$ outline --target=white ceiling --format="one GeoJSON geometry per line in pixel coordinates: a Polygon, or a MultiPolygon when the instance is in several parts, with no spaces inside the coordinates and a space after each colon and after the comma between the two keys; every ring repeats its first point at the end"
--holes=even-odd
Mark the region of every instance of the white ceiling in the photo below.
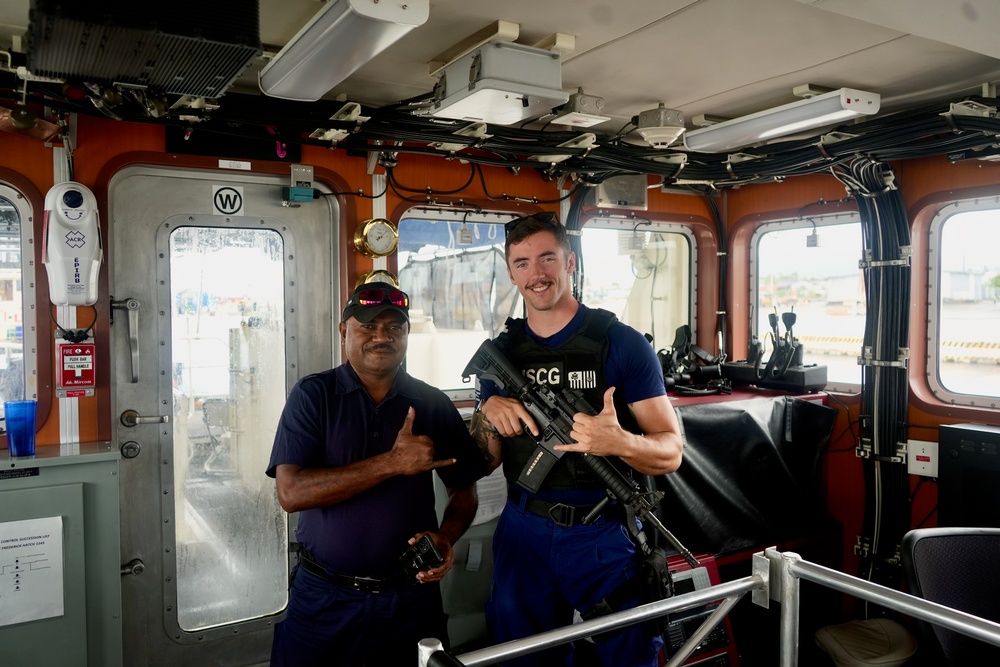
{"type": "MultiPolygon", "coordinates": [[[[575,35],[575,50],[563,56],[562,85],[567,92],[583,91],[605,98],[603,113],[613,119],[597,130],[614,131],[633,116],[660,103],[683,111],[688,121],[696,114],[736,116],[793,101],[792,87],[809,83],[830,88],[851,87],[882,94],[882,113],[932,100],[950,99],[981,92],[983,84],[1000,80],[1000,48],[995,35],[1000,22],[1000,1],[987,0],[506,0],[432,0],[429,19],[328,94],[379,107],[430,92],[436,79],[428,73],[428,63],[448,48],[498,19],[520,24],[520,43],[532,44],[555,32],[575,35]]],[[[267,49],[276,51],[324,4],[318,0],[260,0],[261,39],[267,49]]],[[[0,49],[10,48],[12,37],[27,30],[29,0],[0,0],[0,49]]],[[[255,92],[256,73],[264,59],[242,77],[233,90],[255,92]]]]}

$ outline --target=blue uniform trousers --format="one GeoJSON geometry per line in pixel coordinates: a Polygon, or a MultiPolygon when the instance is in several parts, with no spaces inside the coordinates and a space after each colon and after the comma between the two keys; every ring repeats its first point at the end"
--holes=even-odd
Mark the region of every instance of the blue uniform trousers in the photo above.
{"type": "MultiPolygon", "coordinates": [[[[500,643],[571,625],[575,610],[585,612],[635,574],[639,559],[631,539],[622,523],[602,517],[592,524],[561,527],[508,501],[494,535],[494,577],[486,612],[493,642],[500,643]]],[[[595,646],[603,667],[656,667],[662,639],[651,634],[643,623],[616,631],[610,638],[595,640],[595,646]]],[[[572,665],[573,644],[563,645],[504,662],[505,667],[551,667],[572,665]]],[[[623,606],[630,609],[640,603],[638,596],[623,606]]]]}
{"type": "Polygon", "coordinates": [[[287,617],[275,627],[271,659],[272,667],[309,667],[317,664],[326,667],[398,667],[418,664],[417,643],[422,639],[436,637],[447,647],[447,617],[443,611],[439,584],[406,585],[376,593],[365,592],[334,584],[297,567],[291,589],[287,617]]]}

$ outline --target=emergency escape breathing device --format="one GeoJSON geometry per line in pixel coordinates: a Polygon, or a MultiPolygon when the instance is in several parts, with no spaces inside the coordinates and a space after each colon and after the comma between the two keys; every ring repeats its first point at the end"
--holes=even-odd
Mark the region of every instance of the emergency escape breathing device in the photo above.
{"type": "Polygon", "coordinates": [[[98,275],[103,255],[99,227],[99,221],[96,197],[87,187],[75,182],[65,182],[56,185],[48,191],[45,199],[43,252],[42,259],[48,274],[50,302],[57,306],[88,306],[96,303],[98,296],[98,275]]]}
{"type": "MultiPolygon", "coordinates": [[[[73,181],[56,184],[46,194],[44,215],[42,261],[48,274],[49,298],[52,304],[59,307],[94,306],[98,298],[98,277],[103,254],[99,225],[99,217],[96,197],[85,185],[73,181]]],[[[92,396],[96,385],[95,345],[91,333],[98,314],[94,307],[94,320],[87,329],[66,329],[53,319],[57,328],[56,335],[56,394],[60,397],[92,396]]]]}

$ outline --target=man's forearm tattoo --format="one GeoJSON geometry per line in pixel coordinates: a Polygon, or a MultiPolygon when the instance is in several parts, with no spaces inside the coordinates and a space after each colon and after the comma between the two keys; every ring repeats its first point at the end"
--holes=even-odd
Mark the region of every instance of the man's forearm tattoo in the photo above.
{"type": "Polygon", "coordinates": [[[496,429],[489,421],[482,412],[477,410],[472,416],[470,424],[470,431],[484,458],[487,463],[492,463],[495,457],[490,453],[490,445],[495,442],[499,443],[499,435],[496,429]]]}

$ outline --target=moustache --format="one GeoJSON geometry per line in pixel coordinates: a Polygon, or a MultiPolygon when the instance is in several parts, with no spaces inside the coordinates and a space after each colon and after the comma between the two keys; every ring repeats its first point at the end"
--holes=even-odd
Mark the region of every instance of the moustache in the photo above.
{"type": "Polygon", "coordinates": [[[396,348],[390,345],[386,344],[380,344],[368,348],[368,352],[383,352],[394,353],[396,352],[396,348]]]}

